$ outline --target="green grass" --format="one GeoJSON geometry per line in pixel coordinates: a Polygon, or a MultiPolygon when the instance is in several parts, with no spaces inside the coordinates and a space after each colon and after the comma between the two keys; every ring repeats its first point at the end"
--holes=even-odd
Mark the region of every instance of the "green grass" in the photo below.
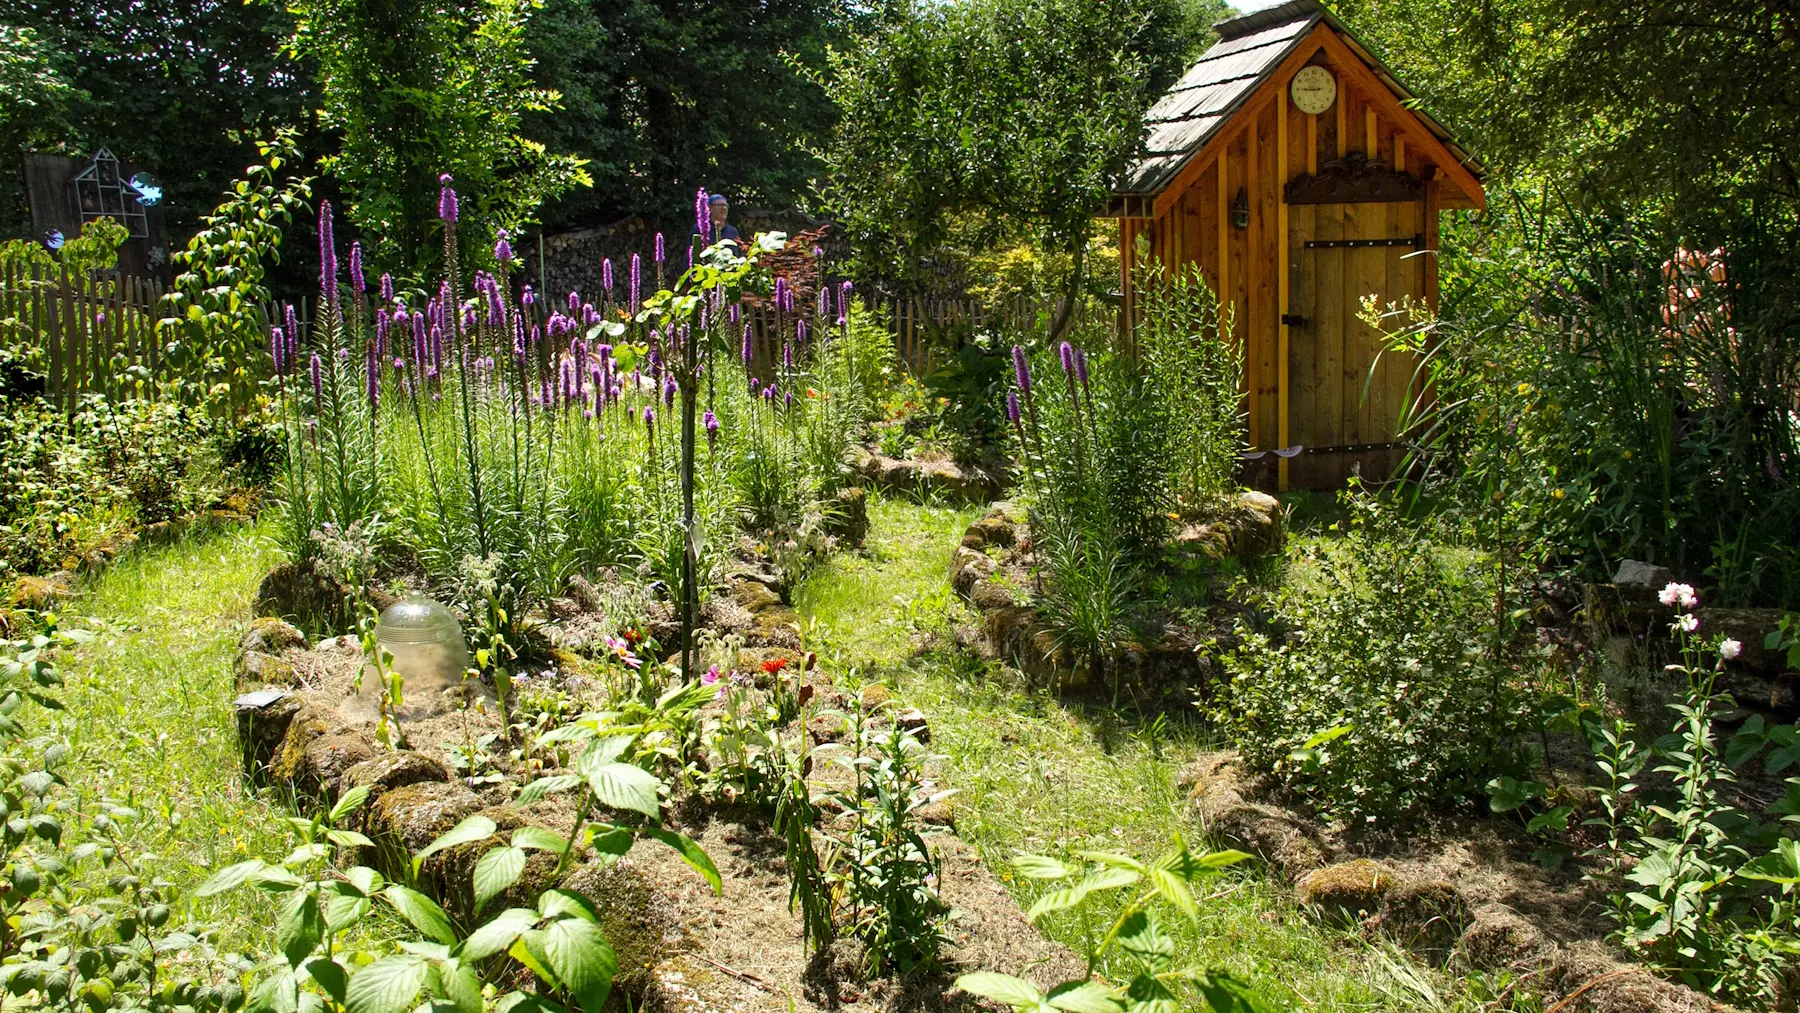
{"type": "MultiPolygon", "coordinates": [[[[128,830],[134,843],[157,857],[146,864],[187,893],[218,868],[249,857],[280,858],[292,845],[281,819],[287,809],[276,800],[246,792],[235,728],[233,658],[256,585],[277,557],[262,528],[231,528],[128,554],[64,607],[67,626],[90,616],[110,629],[97,642],[63,657],[65,712],[52,715],[53,731],[70,742],[72,759],[63,771],[71,794],[90,812],[101,800],[126,805],[140,813],[128,830]]],[[[271,901],[250,891],[237,891],[215,899],[189,900],[189,913],[219,925],[218,943],[232,948],[265,943],[272,932],[271,901]]]]}
{"type": "MultiPolygon", "coordinates": [[[[1204,845],[1177,781],[1180,767],[1208,744],[1205,730],[1189,722],[1147,722],[1104,706],[1058,698],[1030,687],[1016,671],[947,645],[943,632],[954,608],[947,582],[950,551],[976,511],[930,508],[889,500],[872,506],[872,530],[866,555],[836,557],[814,573],[798,593],[796,606],[817,620],[826,655],[860,666],[862,681],[883,681],[930,716],[933,748],[946,754],[949,785],[959,789],[957,831],[997,870],[1022,851],[1066,855],[1077,848],[1117,851],[1152,859],[1183,838],[1204,845]],[[921,633],[934,633],[929,650],[914,651],[921,633]]],[[[1178,953],[1205,966],[1249,977],[1278,1008],[1332,1011],[1512,1008],[1482,1002],[1483,984],[1447,978],[1387,949],[1374,948],[1350,932],[1322,926],[1297,909],[1287,890],[1258,868],[1240,868],[1218,880],[1196,926],[1173,916],[1167,921],[1178,953]]],[[[1079,951],[1103,932],[1116,912],[1101,905],[1088,912],[1049,920],[1046,933],[1079,951]]],[[[1027,905],[1041,886],[1011,881],[1014,894],[1027,905]]]]}

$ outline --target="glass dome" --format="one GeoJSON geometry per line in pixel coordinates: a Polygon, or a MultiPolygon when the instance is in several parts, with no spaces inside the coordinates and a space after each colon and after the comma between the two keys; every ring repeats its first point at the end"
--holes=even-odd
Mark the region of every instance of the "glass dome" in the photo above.
{"type": "MultiPolygon", "coordinates": [[[[440,602],[415,594],[391,606],[380,615],[376,629],[376,640],[393,658],[391,670],[403,676],[403,692],[408,695],[419,692],[445,689],[460,683],[469,660],[461,626],[452,612],[440,602]]],[[[377,680],[364,676],[363,695],[379,695],[377,680]]]]}

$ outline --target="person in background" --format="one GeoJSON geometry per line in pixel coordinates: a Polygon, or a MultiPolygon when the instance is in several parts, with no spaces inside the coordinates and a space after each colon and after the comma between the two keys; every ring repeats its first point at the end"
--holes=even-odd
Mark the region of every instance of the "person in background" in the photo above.
{"type": "Polygon", "coordinates": [[[707,237],[709,242],[729,241],[738,246],[741,241],[740,232],[728,222],[729,208],[729,201],[723,193],[713,193],[709,200],[714,236],[707,237]]]}

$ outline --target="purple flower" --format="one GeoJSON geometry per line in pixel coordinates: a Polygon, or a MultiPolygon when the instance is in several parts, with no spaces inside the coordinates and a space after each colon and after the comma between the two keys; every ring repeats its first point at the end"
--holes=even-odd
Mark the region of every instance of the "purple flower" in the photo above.
{"type": "Polygon", "coordinates": [[[716,445],[719,429],[719,422],[714,412],[709,409],[703,412],[702,422],[708,438],[709,446],[716,445]]]}
{"type": "Polygon", "coordinates": [[[393,284],[391,275],[387,273],[383,273],[380,280],[380,292],[381,298],[384,303],[391,303],[394,297],[393,290],[393,284]]]}
{"type": "Polygon", "coordinates": [[[321,201],[318,222],[322,292],[331,303],[335,304],[337,300],[337,280],[338,268],[333,231],[333,214],[329,201],[321,201]]]}
{"type": "Polygon", "coordinates": [[[411,316],[414,350],[414,359],[419,368],[424,368],[428,355],[428,347],[425,326],[425,316],[420,313],[415,313],[411,316]]]}
{"type": "Polygon", "coordinates": [[[360,242],[353,242],[350,251],[349,267],[351,284],[354,292],[361,296],[366,290],[366,283],[364,275],[360,242]]]}
{"type": "Polygon", "coordinates": [[[390,317],[386,311],[378,308],[375,314],[375,346],[378,357],[385,358],[388,337],[390,326],[390,317]]]}
{"type": "Polygon", "coordinates": [[[1074,349],[1070,342],[1064,341],[1060,343],[1059,352],[1062,367],[1066,374],[1073,373],[1075,366],[1074,349]]]}
{"type": "Polygon", "coordinates": [[[656,263],[660,264],[665,261],[665,243],[663,233],[657,232],[654,238],[654,247],[653,258],[656,263]]]}
{"type": "Polygon", "coordinates": [[[852,290],[852,282],[846,281],[839,286],[837,301],[837,324],[841,326],[848,324],[848,307],[849,297],[852,290]]]}
{"type": "Polygon", "coordinates": [[[795,395],[791,389],[784,394],[784,403],[786,406],[791,408],[795,402],[795,395]]]}
{"type": "Polygon", "coordinates": [[[733,302],[727,309],[727,316],[729,321],[733,324],[737,324],[741,318],[741,307],[739,303],[733,302]]]}
{"type": "Polygon", "coordinates": [[[459,210],[457,195],[451,185],[453,181],[451,174],[445,173],[440,175],[439,180],[441,188],[439,202],[439,217],[446,224],[453,225],[457,223],[459,210]]]}
{"type": "Polygon", "coordinates": [[[783,363],[784,369],[792,370],[793,366],[792,342],[784,342],[783,347],[783,363]]]}
{"type": "Polygon", "coordinates": [[[322,399],[322,362],[317,352],[311,354],[309,365],[310,380],[315,393],[315,399],[322,399]]]}
{"type": "Polygon", "coordinates": [[[638,313],[639,304],[641,273],[641,259],[639,254],[633,252],[630,263],[629,292],[629,313],[634,316],[638,313]]]}
{"type": "Polygon", "coordinates": [[[1016,344],[1013,348],[1013,356],[1015,371],[1015,378],[1019,393],[1029,396],[1031,387],[1031,378],[1024,349],[1016,344]]]}
{"type": "Polygon", "coordinates": [[[1016,424],[1020,421],[1021,415],[1020,405],[1018,395],[1016,391],[1009,391],[1007,397],[1007,405],[1006,412],[1010,421],[1016,424]]]}
{"type": "Polygon", "coordinates": [[[1075,367],[1077,376],[1085,390],[1089,383],[1088,362],[1085,352],[1078,348],[1075,351],[1075,367]]]}
{"type": "Polygon", "coordinates": [[[804,348],[808,335],[808,326],[806,320],[802,319],[796,321],[796,344],[804,348]]]}
{"type": "Polygon", "coordinates": [[[744,364],[747,368],[751,362],[753,351],[753,342],[752,325],[748,322],[743,324],[741,356],[744,364]]]}
{"type": "Polygon", "coordinates": [[[405,370],[405,361],[400,357],[396,356],[392,361],[393,369],[399,374],[403,374],[405,370]]]}
{"type": "Polygon", "coordinates": [[[494,250],[494,255],[497,262],[503,267],[511,263],[514,258],[513,250],[508,239],[508,232],[503,229],[499,231],[494,250]]]}
{"type": "Polygon", "coordinates": [[[662,392],[665,405],[672,407],[677,389],[677,383],[672,375],[666,375],[664,379],[662,392]]]}
{"type": "Polygon", "coordinates": [[[270,346],[274,373],[281,374],[284,370],[284,337],[282,328],[276,327],[271,329],[270,346]]]}
{"type": "Polygon", "coordinates": [[[523,305],[529,307],[534,305],[536,301],[536,295],[530,284],[523,287],[521,299],[523,305]]]}
{"type": "Polygon", "coordinates": [[[784,276],[779,276],[775,279],[773,291],[773,299],[778,310],[785,311],[789,292],[788,279],[784,276]]]}
{"type": "Polygon", "coordinates": [[[653,435],[654,431],[654,426],[656,417],[652,407],[647,405],[643,410],[642,418],[647,430],[653,435]]]}
{"type": "Polygon", "coordinates": [[[614,286],[614,278],[612,261],[608,258],[604,258],[602,264],[602,287],[609,295],[614,286]]]}
{"type": "Polygon", "coordinates": [[[290,303],[284,307],[284,315],[285,333],[288,337],[290,351],[300,330],[294,306],[290,303]]]}
{"type": "Polygon", "coordinates": [[[710,244],[712,240],[712,224],[710,210],[710,199],[704,187],[697,189],[694,206],[696,226],[696,234],[700,236],[703,244],[710,244]]]}

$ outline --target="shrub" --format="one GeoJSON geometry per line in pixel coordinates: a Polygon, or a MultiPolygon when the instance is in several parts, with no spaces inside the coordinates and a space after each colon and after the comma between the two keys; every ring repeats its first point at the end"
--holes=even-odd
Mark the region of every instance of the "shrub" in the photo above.
{"type": "Polygon", "coordinates": [[[1272,629],[1239,620],[1240,647],[1219,656],[1228,679],[1208,707],[1212,720],[1229,733],[1250,768],[1272,775],[1289,790],[1325,811],[1348,818],[1392,819],[1433,806],[1478,798],[1489,780],[1500,774],[1523,776],[1529,765],[1524,739],[1540,727],[1530,700],[1515,688],[1504,664],[1495,657],[1492,586],[1480,569],[1461,563],[1400,525],[1389,511],[1367,496],[1346,494],[1353,516],[1350,534],[1317,560],[1317,580],[1291,583],[1276,594],[1272,629]]]}

